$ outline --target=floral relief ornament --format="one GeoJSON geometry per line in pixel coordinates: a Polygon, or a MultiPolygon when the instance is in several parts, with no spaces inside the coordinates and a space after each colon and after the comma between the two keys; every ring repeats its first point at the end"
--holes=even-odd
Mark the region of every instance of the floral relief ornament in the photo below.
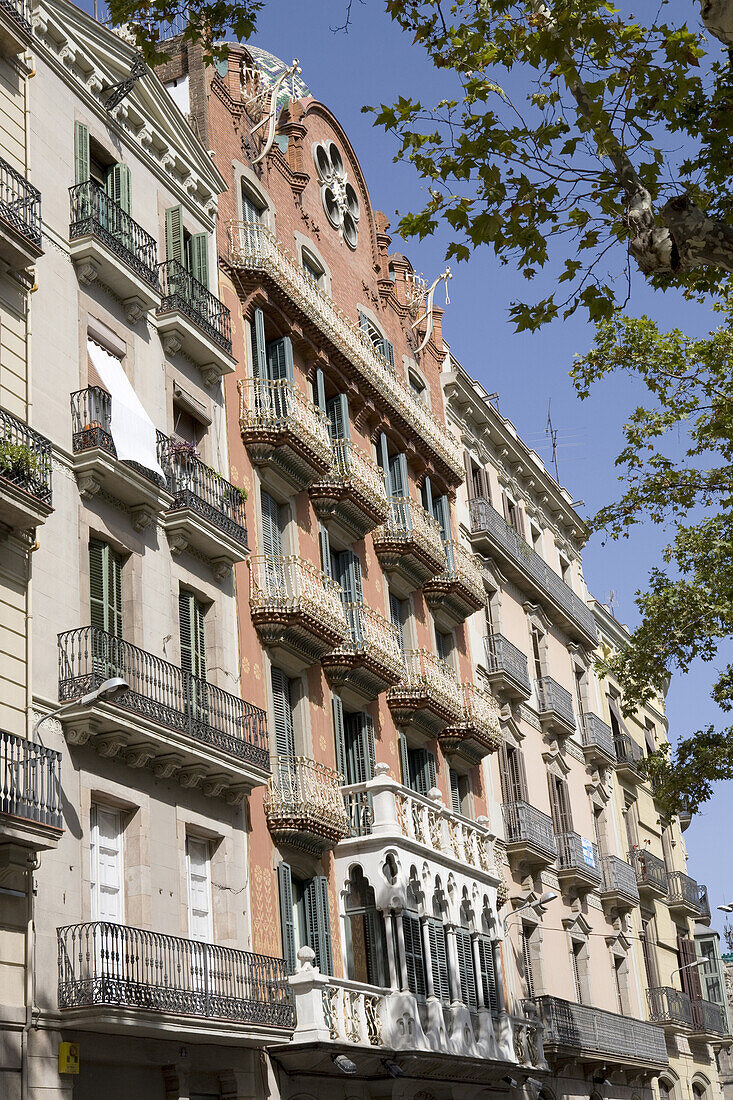
{"type": "Polygon", "coordinates": [[[349,181],[342,156],[334,142],[320,142],[313,145],[313,155],[320,185],[322,202],[327,217],[333,228],[337,230],[351,249],[356,249],[358,237],[358,224],[360,216],[360,206],[355,189],[349,181]]]}

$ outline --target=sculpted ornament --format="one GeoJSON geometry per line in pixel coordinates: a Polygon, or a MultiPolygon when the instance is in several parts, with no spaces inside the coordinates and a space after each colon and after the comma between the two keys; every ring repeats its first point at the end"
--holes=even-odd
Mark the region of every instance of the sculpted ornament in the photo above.
{"type": "Polygon", "coordinates": [[[348,179],[342,156],[334,142],[319,143],[313,146],[313,156],[320,184],[322,201],[325,212],[332,227],[337,230],[351,249],[356,249],[358,237],[358,224],[360,216],[360,205],[355,189],[348,179]]]}

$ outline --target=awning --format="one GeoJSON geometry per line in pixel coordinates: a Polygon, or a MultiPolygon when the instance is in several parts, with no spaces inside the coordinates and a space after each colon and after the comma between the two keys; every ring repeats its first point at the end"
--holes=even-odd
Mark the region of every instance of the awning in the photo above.
{"type": "Polygon", "coordinates": [[[119,461],[134,462],[164,478],[164,474],[157,457],[157,440],[155,426],[145,411],[122,367],[120,360],[88,337],[88,354],[103,385],[111,395],[111,434],[119,461]]]}

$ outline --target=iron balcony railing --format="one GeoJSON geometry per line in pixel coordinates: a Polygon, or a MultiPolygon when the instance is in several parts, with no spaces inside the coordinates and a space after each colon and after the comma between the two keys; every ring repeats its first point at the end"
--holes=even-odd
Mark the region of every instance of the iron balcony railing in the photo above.
{"type": "Polygon", "coordinates": [[[91,235],[99,239],[140,277],[155,290],[160,289],[156,241],[93,179],[70,187],[71,220],[69,234],[71,240],[91,235]]]}
{"type": "Polygon", "coordinates": [[[108,922],[99,921],[58,928],[58,1001],[60,1010],[110,1006],[290,1029],[295,1027],[295,1007],[283,960],[108,922]]]}
{"type": "Polygon", "coordinates": [[[581,733],[583,745],[588,748],[595,747],[604,752],[609,758],[614,759],[616,755],[612,729],[596,715],[586,712],[581,715],[581,733]]]}
{"type": "Polygon", "coordinates": [[[593,615],[585,603],[504,519],[488,500],[477,498],[470,501],[471,528],[474,533],[485,532],[494,540],[505,554],[579,627],[587,637],[595,641],[598,637],[593,615]]]}
{"type": "Polygon", "coordinates": [[[148,720],[186,734],[196,741],[212,746],[263,770],[270,770],[266,716],[263,710],[109,633],[88,625],[59,635],[59,698],[61,702],[75,699],[96,689],[106,679],[112,676],[123,676],[130,689],[115,697],[109,705],[137,713],[148,720]]]}
{"type": "Polygon", "coordinates": [[[621,897],[635,904],[639,903],[639,894],[636,873],[633,867],[620,857],[613,855],[604,855],[600,860],[602,876],[602,891],[606,893],[621,897]]]}
{"type": "MultiPolygon", "coordinates": [[[[117,453],[112,434],[112,398],[108,391],[96,386],[90,386],[85,389],[73,392],[70,396],[72,420],[72,450],[75,455],[97,447],[116,459],[117,453]]],[[[134,461],[124,460],[124,463],[161,488],[166,486],[166,481],[156,472],[134,461]]],[[[169,442],[163,432],[157,431],[156,457],[161,468],[165,470],[167,466],[169,442]]]]}
{"type": "MultiPolygon", "coordinates": [[[[0,157],[0,218],[40,250],[42,244],[41,193],[5,160],[0,157]]],[[[0,0],[0,6],[3,10],[15,13],[23,4],[16,5],[10,0],[0,0]]]]}
{"type": "Polygon", "coordinates": [[[551,859],[557,857],[557,843],[551,818],[523,800],[503,804],[503,816],[507,843],[526,844],[536,849],[551,859]]]}
{"type": "Polygon", "coordinates": [[[348,636],[335,652],[359,653],[376,661],[380,666],[392,671],[397,678],[402,675],[404,664],[397,627],[362,602],[344,603],[344,610],[349,628],[348,636]]]}
{"type": "Polygon", "coordinates": [[[707,1035],[727,1035],[729,1031],[725,1009],[720,1004],[706,1000],[699,1000],[693,999],[691,1002],[693,1026],[694,1031],[707,1035]]]}
{"type": "Polygon", "coordinates": [[[644,758],[644,751],[633,739],[628,733],[619,731],[614,734],[614,746],[618,764],[627,766],[638,772],[639,764],[644,758]]]}
{"type": "Polygon", "coordinates": [[[186,508],[196,513],[228,536],[246,547],[247,541],[244,495],[241,491],[192,453],[189,447],[170,439],[165,449],[165,460],[162,464],[167,476],[169,490],[174,498],[174,508],[186,508]]]}
{"type": "Polygon", "coordinates": [[[708,889],[706,885],[699,885],[699,905],[701,918],[706,919],[709,921],[711,917],[711,913],[709,900],[708,889]]]}
{"type": "Polygon", "coordinates": [[[667,872],[668,891],[667,896],[667,904],[671,907],[682,905],[698,912],[700,911],[700,890],[697,882],[682,872],[678,871],[667,872]]]}
{"type": "Polygon", "coordinates": [[[638,888],[648,887],[657,891],[662,894],[667,894],[668,888],[668,877],[664,861],[645,849],[634,848],[629,853],[629,861],[635,871],[638,888]]]}
{"type": "Polygon", "coordinates": [[[175,260],[168,260],[158,264],[161,278],[162,302],[156,313],[161,314],[176,310],[180,310],[198,327],[229,355],[232,351],[231,328],[231,318],[229,309],[185,268],[182,264],[175,260]]]}
{"type": "Polygon", "coordinates": [[[271,827],[286,823],[290,829],[301,829],[305,825],[310,831],[337,841],[349,833],[349,823],[341,791],[342,775],[320,762],[308,758],[285,755],[278,755],[271,758],[272,773],[268,783],[264,805],[266,816],[271,827]]]}
{"type": "Polygon", "coordinates": [[[575,727],[576,722],[572,704],[572,695],[551,677],[544,677],[535,681],[539,713],[552,714],[557,716],[570,726],[575,727]]]}
{"type": "Polygon", "coordinates": [[[31,4],[30,0],[0,0],[0,8],[7,13],[30,35],[32,34],[31,9],[31,4]]]}
{"type": "Polygon", "coordinates": [[[598,850],[596,845],[583,840],[581,836],[574,832],[556,834],[558,851],[557,864],[560,870],[581,872],[586,878],[591,879],[600,884],[602,877],[598,850]]]}
{"type": "Polygon", "coordinates": [[[672,1024],[687,1028],[692,1028],[693,1024],[692,1002],[687,994],[672,987],[654,987],[647,990],[648,996],[650,1019],[659,1024],[672,1024]]]}
{"type": "Polygon", "coordinates": [[[484,641],[488,672],[493,673],[504,673],[529,695],[531,688],[526,656],[502,635],[496,633],[485,637],[484,641]]]}
{"type": "Polygon", "coordinates": [[[668,1061],[664,1031],[653,1024],[623,1015],[545,995],[536,999],[544,1028],[543,1041],[545,1048],[554,1048],[583,1055],[596,1055],[622,1061],[631,1060],[651,1065],[667,1065],[668,1061]]]}
{"type": "Polygon", "coordinates": [[[12,483],[49,507],[52,505],[52,449],[50,441],[7,411],[0,409],[0,478],[12,483]]]}
{"type": "Polygon", "coordinates": [[[60,775],[61,753],[8,732],[0,732],[0,813],[61,830],[63,825],[60,803],[60,775]]]}

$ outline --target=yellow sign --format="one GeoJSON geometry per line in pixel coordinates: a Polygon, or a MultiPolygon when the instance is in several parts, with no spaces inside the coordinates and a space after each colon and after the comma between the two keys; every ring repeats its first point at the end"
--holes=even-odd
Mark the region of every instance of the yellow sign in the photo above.
{"type": "Polygon", "coordinates": [[[62,1042],[59,1044],[58,1057],[58,1066],[60,1074],[79,1075],[80,1057],[79,1043],[62,1042]]]}

